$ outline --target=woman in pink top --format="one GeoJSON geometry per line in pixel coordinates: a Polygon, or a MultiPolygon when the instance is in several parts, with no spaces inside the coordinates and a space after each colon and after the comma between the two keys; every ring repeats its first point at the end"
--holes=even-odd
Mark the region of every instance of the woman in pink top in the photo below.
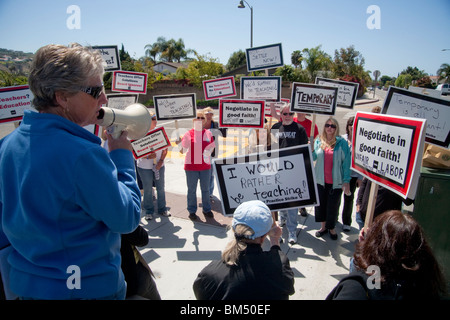
{"type": "Polygon", "coordinates": [[[211,166],[211,154],[215,146],[213,136],[209,130],[203,129],[203,125],[205,121],[205,114],[201,111],[197,111],[197,118],[193,120],[193,129],[189,130],[182,138],[182,142],[183,152],[187,151],[185,159],[184,169],[186,173],[186,178],[188,190],[187,195],[187,209],[189,213],[189,218],[195,220],[198,218],[196,214],[197,208],[197,198],[196,193],[198,182],[200,180],[200,185],[202,197],[203,214],[207,217],[212,217],[209,188],[210,184],[211,166]]]}
{"type": "Polygon", "coordinates": [[[315,140],[313,152],[313,159],[315,162],[315,173],[318,190],[320,205],[315,208],[315,221],[321,223],[321,229],[316,232],[316,236],[320,237],[329,232],[331,239],[336,240],[337,236],[335,230],[335,226],[338,215],[342,193],[349,194],[349,183],[351,178],[350,163],[351,159],[349,147],[347,141],[339,135],[339,126],[336,119],[330,117],[326,122],[321,135],[315,140]]]}

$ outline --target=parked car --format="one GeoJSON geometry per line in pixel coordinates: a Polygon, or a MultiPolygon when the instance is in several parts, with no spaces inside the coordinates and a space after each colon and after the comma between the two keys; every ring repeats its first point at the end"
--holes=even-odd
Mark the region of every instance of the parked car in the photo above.
{"type": "Polygon", "coordinates": [[[444,83],[446,84],[439,84],[436,89],[436,90],[441,91],[441,95],[449,95],[450,93],[450,84],[448,83],[444,83]]]}

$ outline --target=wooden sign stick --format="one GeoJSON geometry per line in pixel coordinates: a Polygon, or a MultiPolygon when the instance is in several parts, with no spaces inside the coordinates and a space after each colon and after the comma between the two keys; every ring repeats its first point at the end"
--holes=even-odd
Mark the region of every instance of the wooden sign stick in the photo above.
{"type": "Polygon", "coordinates": [[[316,115],[317,114],[313,113],[312,124],[311,123],[310,138],[310,144],[313,149],[314,146],[314,136],[316,119],[316,115]]]}
{"type": "Polygon", "coordinates": [[[371,189],[370,189],[368,205],[366,212],[365,222],[364,227],[364,231],[368,229],[372,223],[373,219],[375,206],[378,192],[379,185],[376,183],[372,181],[371,184],[371,189]]]}

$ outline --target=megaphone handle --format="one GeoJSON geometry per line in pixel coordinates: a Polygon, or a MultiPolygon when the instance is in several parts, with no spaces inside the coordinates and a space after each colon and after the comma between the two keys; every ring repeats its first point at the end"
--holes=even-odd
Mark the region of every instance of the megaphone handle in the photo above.
{"type": "Polygon", "coordinates": [[[123,130],[122,129],[124,128],[121,128],[117,125],[112,125],[107,128],[107,132],[115,139],[119,138],[123,130]]]}

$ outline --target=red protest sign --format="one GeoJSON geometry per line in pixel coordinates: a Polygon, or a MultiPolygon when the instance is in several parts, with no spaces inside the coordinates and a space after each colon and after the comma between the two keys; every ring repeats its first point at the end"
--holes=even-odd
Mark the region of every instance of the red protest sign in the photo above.
{"type": "Polygon", "coordinates": [[[419,119],[385,115],[372,113],[357,112],[353,127],[352,169],[362,174],[373,181],[394,192],[405,198],[414,199],[418,181],[424,145],[426,119],[419,119]]]}

